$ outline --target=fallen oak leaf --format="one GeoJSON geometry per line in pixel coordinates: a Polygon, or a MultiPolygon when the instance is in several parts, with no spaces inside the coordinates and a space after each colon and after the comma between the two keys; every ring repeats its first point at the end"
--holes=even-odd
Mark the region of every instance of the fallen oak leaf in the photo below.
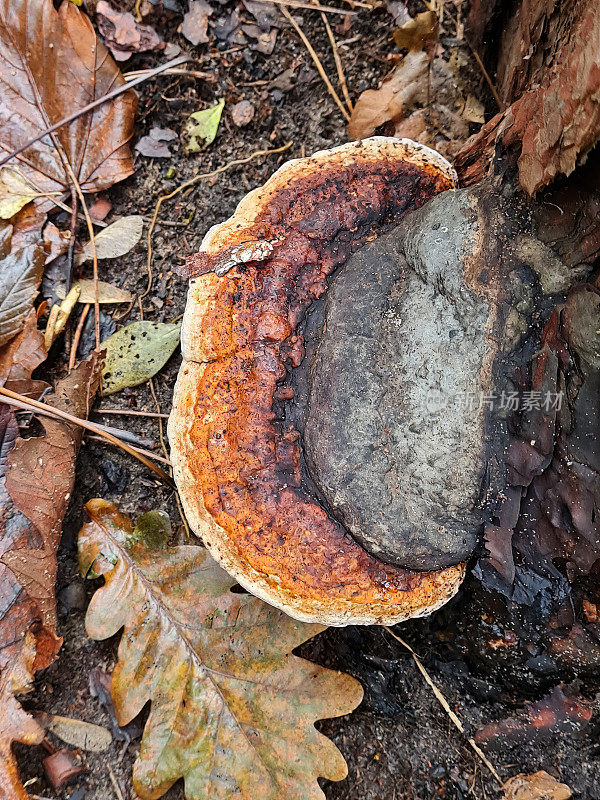
{"type": "Polygon", "coordinates": [[[516,775],[504,784],[504,800],[569,800],[572,796],[572,790],[565,784],[561,783],[547,773],[542,770],[530,775],[522,774],[516,775]]]}
{"type": "MultiPolygon", "coordinates": [[[[96,35],[90,21],[73,3],[64,1],[57,12],[52,2],[44,0],[0,0],[0,81],[6,88],[0,101],[0,151],[10,154],[56,123],[125,82],[118,68],[96,35]]],[[[133,172],[133,164],[128,144],[133,132],[133,119],[137,101],[134,91],[126,91],[110,102],[106,102],[28,146],[16,159],[21,173],[39,193],[49,194],[66,191],[70,188],[69,165],[85,193],[107,188],[133,172]]],[[[39,206],[50,208],[50,201],[38,197],[39,206]]]]}
{"type": "Polygon", "coordinates": [[[400,48],[404,48],[410,50],[424,50],[431,55],[438,39],[438,21],[435,12],[431,11],[425,11],[408,20],[393,32],[394,43],[400,48]]]}
{"type": "Polygon", "coordinates": [[[347,775],[346,763],[334,744],[314,728],[314,721],[351,712],[363,698],[360,684],[349,676],[320,667],[293,655],[291,650],[324,629],[321,625],[300,623],[250,595],[230,592],[235,581],[215,564],[204,549],[196,546],[166,547],[170,530],[168,518],[157,512],[141,515],[136,526],[111,503],[94,499],[85,506],[91,521],[79,533],[79,559],[81,574],[91,577],[104,575],[105,585],[94,594],[86,615],[86,629],[92,638],[105,639],[124,629],[111,688],[119,725],[132,720],[150,699],[151,707],[133,777],[134,789],[143,800],[160,797],[177,779],[184,777],[187,800],[211,800],[218,795],[223,800],[317,800],[325,798],[315,779],[319,776],[338,781],[347,775]]]}
{"type": "Polygon", "coordinates": [[[180,338],[181,323],[155,323],[148,321],[138,321],[122,328],[102,343],[102,347],[107,351],[102,377],[104,394],[111,394],[126,388],[138,385],[147,381],[161,369],[177,348],[180,338]]]}
{"type": "Polygon", "coordinates": [[[45,360],[47,354],[44,345],[44,338],[42,332],[37,329],[37,317],[35,309],[31,309],[22,329],[19,333],[6,344],[0,348],[0,385],[6,385],[16,381],[31,380],[30,376],[34,369],[45,360]]]}

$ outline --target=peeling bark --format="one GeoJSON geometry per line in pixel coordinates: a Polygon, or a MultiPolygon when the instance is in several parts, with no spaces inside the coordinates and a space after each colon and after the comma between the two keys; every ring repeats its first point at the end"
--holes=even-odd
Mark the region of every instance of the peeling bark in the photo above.
{"type": "Polygon", "coordinates": [[[569,174],[594,145],[600,134],[600,16],[595,0],[573,0],[560,4],[547,0],[523,0],[506,27],[501,42],[497,79],[500,97],[510,105],[492,119],[466,143],[457,158],[456,167],[464,183],[473,183],[486,174],[492,161],[496,172],[504,167],[504,155],[508,152],[516,153],[520,186],[530,195],[547,185],[559,174],[569,174]]]}

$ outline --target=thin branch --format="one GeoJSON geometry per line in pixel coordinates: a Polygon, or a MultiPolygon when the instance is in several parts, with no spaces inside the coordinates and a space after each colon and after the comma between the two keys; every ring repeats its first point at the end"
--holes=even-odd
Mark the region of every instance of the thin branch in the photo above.
{"type": "Polygon", "coordinates": [[[65,160],[65,166],[79,198],[86,221],[92,252],[94,291],[94,313],[95,331],[96,349],[100,350],[100,336],[99,321],[100,315],[98,285],[98,263],[93,224],[91,220],[85,199],[80,185],[68,160],[65,160]]]}
{"type": "MultiPolygon", "coordinates": [[[[165,464],[170,467],[171,465],[170,460],[160,455],[146,449],[131,445],[131,449],[149,458],[165,464]]],[[[106,443],[106,440],[100,436],[95,436],[97,435],[86,433],[86,439],[106,443]]]]}
{"type": "Polygon", "coordinates": [[[90,303],[85,304],[80,316],[75,332],[71,345],[68,368],[69,372],[73,369],[75,364],[77,351],[85,322],[90,308],[90,303]]]}
{"type": "Polygon", "coordinates": [[[350,122],[350,116],[346,108],[343,104],[325,71],[321,61],[302,29],[294,19],[287,8],[283,3],[280,8],[283,14],[293,27],[301,39],[309,53],[330,95],[340,110],[346,121],[350,122]]]}
{"type": "MultiPolygon", "coordinates": [[[[265,0],[278,5],[283,5],[295,8],[310,10],[316,10],[327,13],[338,14],[346,16],[356,15],[360,12],[326,5],[305,3],[298,0],[265,0]]],[[[365,8],[370,8],[369,4],[357,3],[355,5],[365,8]]]]}
{"type": "Polygon", "coordinates": [[[503,787],[504,783],[499,776],[494,767],[483,752],[472,738],[468,736],[461,721],[452,709],[444,696],[432,679],[422,663],[419,657],[407,642],[388,627],[384,626],[386,631],[411,653],[414,661],[426,682],[429,685],[438,701],[448,715],[450,719],[455,726],[467,740],[474,751],[489,770],[498,783],[503,787]]]}
{"type": "Polygon", "coordinates": [[[30,411],[46,413],[48,415],[79,426],[93,433],[98,435],[130,454],[154,472],[161,480],[175,490],[175,486],[171,477],[134,448],[116,438],[88,420],[78,418],[62,410],[17,393],[0,386],[0,395],[4,398],[3,403],[30,411]]]}
{"type": "Polygon", "coordinates": [[[469,38],[465,36],[464,38],[472,53],[481,71],[484,78],[487,83],[494,98],[500,110],[503,111],[505,107],[489,74],[487,71],[479,54],[469,40],[469,38]]]}
{"type": "Polygon", "coordinates": [[[103,415],[103,414],[110,415],[139,416],[149,418],[159,418],[168,419],[169,414],[134,410],[114,409],[97,408],[99,409],[94,409],[92,413],[103,415]]]}
{"type": "Polygon", "coordinates": [[[139,298],[139,302],[148,295],[151,289],[153,277],[152,268],[152,236],[157,220],[159,212],[163,202],[171,199],[183,191],[193,186],[200,181],[214,177],[234,167],[243,165],[261,156],[280,153],[285,151],[291,147],[292,143],[291,141],[281,147],[270,149],[257,151],[246,157],[241,159],[235,159],[210,172],[197,175],[181,184],[168,194],[162,195],[158,198],[147,233],[147,266],[148,280],[146,289],[139,298]]]}
{"type": "Polygon", "coordinates": [[[321,13],[322,19],[328,35],[332,49],[340,86],[350,114],[352,114],[353,109],[353,105],[349,94],[343,66],[335,38],[328,19],[324,13],[321,13]]]}
{"type": "Polygon", "coordinates": [[[5,165],[8,161],[21,153],[46,136],[54,132],[65,125],[69,124],[81,116],[109,101],[119,96],[130,89],[163,72],[169,69],[187,62],[191,60],[189,56],[180,56],[155,68],[123,85],[118,87],[71,114],[38,134],[17,149],[0,158],[0,166],[5,165]]]}

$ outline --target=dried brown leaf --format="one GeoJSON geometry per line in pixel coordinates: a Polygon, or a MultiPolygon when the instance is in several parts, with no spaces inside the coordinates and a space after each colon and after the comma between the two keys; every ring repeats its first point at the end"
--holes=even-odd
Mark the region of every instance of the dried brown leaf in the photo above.
{"type": "Polygon", "coordinates": [[[185,14],[181,28],[181,33],[191,44],[196,45],[209,42],[207,33],[209,17],[214,14],[214,9],[204,0],[190,0],[189,9],[185,14]]]}
{"type": "Polygon", "coordinates": [[[530,775],[520,774],[512,778],[504,784],[504,800],[567,800],[572,797],[572,792],[567,785],[559,782],[543,770],[530,775]]]}
{"type": "Polygon", "coordinates": [[[8,382],[22,381],[29,380],[34,369],[45,360],[47,354],[44,345],[44,338],[42,332],[37,329],[37,313],[32,308],[20,333],[9,342],[0,348],[0,385],[4,385],[8,382]]]}
{"type": "Polygon", "coordinates": [[[0,348],[17,335],[24,325],[33,305],[41,279],[46,256],[44,248],[39,245],[31,244],[15,252],[10,252],[4,258],[0,259],[0,348]]]}
{"type": "Polygon", "coordinates": [[[164,49],[165,42],[150,25],[140,24],[130,12],[116,10],[105,0],[99,0],[96,6],[96,18],[99,30],[106,43],[116,60],[121,61],[127,60],[133,52],[155,51],[164,49]]]}
{"type": "Polygon", "coordinates": [[[431,53],[438,39],[438,21],[435,12],[431,11],[426,11],[416,15],[394,31],[393,36],[396,45],[400,48],[404,48],[410,50],[424,50],[431,53]]]}
{"type": "MultiPolygon", "coordinates": [[[[121,73],[96,35],[89,19],[71,2],[64,1],[58,10],[47,0],[0,0],[0,83],[5,87],[0,95],[0,151],[8,154],[68,115],[124,83],[121,73]]],[[[46,193],[64,192],[71,184],[62,158],[66,158],[84,191],[99,191],[130,175],[134,168],[128,144],[132,134],[136,99],[134,91],[128,91],[109,103],[105,103],[33,144],[11,162],[38,191],[46,193]]],[[[36,202],[49,209],[50,201],[40,198],[36,202]]]]}
{"type": "MultiPolygon", "coordinates": [[[[56,632],[54,589],[56,573],[56,555],[64,516],[74,481],[74,461],[81,439],[81,429],[73,430],[71,426],[53,419],[44,418],[45,435],[24,440],[18,437],[18,428],[12,409],[0,403],[0,785],[10,798],[25,798],[26,794],[19,782],[10,743],[15,740],[30,743],[40,740],[40,727],[22,711],[14,696],[27,689],[36,670],[47,667],[54,659],[62,642],[56,632]]],[[[79,416],[87,416],[98,381],[98,359],[94,355],[57,384],[55,392],[48,399],[49,403],[79,416]]],[[[36,360],[31,352],[27,356],[30,364],[36,360]]]]}
{"type": "Polygon", "coordinates": [[[397,121],[402,117],[403,111],[420,97],[425,97],[427,92],[428,72],[430,60],[425,51],[410,51],[377,90],[367,90],[360,95],[354,107],[348,127],[349,137],[354,140],[366,138],[372,135],[379,126],[391,121],[397,121]]]}
{"type": "Polygon", "coordinates": [[[79,541],[80,567],[83,575],[104,575],[106,585],[93,596],[86,618],[87,631],[95,639],[105,639],[124,629],[111,688],[119,725],[132,720],[150,700],[151,708],[134,773],[134,788],[141,798],[158,798],[177,780],[183,776],[188,800],[318,800],[324,796],[316,781],[319,775],[335,781],[346,777],[346,764],[336,747],[313,727],[316,720],[348,713],[361,701],[362,689],[352,677],[320,667],[291,654],[293,649],[322,630],[324,626],[301,623],[249,595],[230,592],[235,582],[199,546],[165,547],[169,531],[168,519],[156,512],[140,516],[136,527],[115,505],[95,499],[85,506],[91,520],[81,531],[79,541]]]}

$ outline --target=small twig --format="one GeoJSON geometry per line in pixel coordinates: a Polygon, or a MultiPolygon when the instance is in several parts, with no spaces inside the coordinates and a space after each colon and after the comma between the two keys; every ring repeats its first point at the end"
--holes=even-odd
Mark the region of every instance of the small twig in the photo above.
{"type": "Polygon", "coordinates": [[[85,304],[80,316],[73,338],[71,345],[68,368],[69,372],[73,369],[75,364],[77,351],[85,322],[90,308],[90,303],[85,304]]]}
{"type": "Polygon", "coordinates": [[[111,765],[107,761],[107,768],[112,786],[115,793],[117,800],[124,800],[122,792],[115,775],[111,765]]]}
{"type": "Polygon", "coordinates": [[[80,185],[68,160],[64,160],[66,169],[78,195],[86,221],[92,252],[94,291],[94,313],[95,331],[96,349],[100,350],[100,331],[99,324],[100,314],[98,284],[98,262],[95,241],[95,233],[84,196],[80,185]]]}
{"type": "Polygon", "coordinates": [[[484,78],[487,83],[500,111],[504,111],[505,107],[490,76],[487,71],[479,54],[472,44],[467,36],[463,37],[469,47],[481,71],[484,78]]]}
{"type": "Polygon", "coordinates": [[[98,408],[93,411],[93,413],[99,414],[133,416],[138,416],[152,418],[159,418],[168,419],[169,414],[134,410],[110,409],[98,408]]]}
{"type": "Polygon", "coordinates": [[[349,93],[341,59],[335,38],[328,19],[324,13],[321,13],[322,19],[328,35],[331,45],[339,81],[344,98],[350,114],[352,114],[353,108],[349,93]]]}
{"type": "MultiPolygon", "coordinates": [[[[131,449],[138,453],[148,458],[165,464],[170,467],[171,465],[170,460],[160,455],[146,449],[131,445],[131,449]]],[[[87,433],[86,435],[86,439],[91,440],[106,444],[106,440],[102,437],[87,433]]]]}
{"type": "Polygon", "coordinates": [[[318,56],[302,29],[294,19],[287,8],[283,3],[280,7],[283,14],[293,27],[301,39],[309,53],[329,93],[343,115],[346,121],[350,121],[350,116],[330,81],[318,56]]]}
{"type": "Polygon", "coordinates": [[[94,423],[103,431],[111,434],[117,438],[143,450],[155,447],[155,442],[145,437],[136,434],[130,431],[102,424],[103,423],[94,423]]]}
{"type": "Polygon", "coordinates": [[[145,74],[133,80],[118,87],[74,112],[53,125],[42,131],[17,149],[0,158],[0,167],[11,159],[18,155],[41,139],[57,130],[63,126],[69,124],[81,116],[103,104],[117,97],[139,84],[171,68],[187,62],[191,60],[189,56],[180,56],[151,70],[145,74]]]}
{"type": "Polygon", "coordinates": [[[77,195],[73,186],[71,189],[71,202],[72,206],[71,210],[70,231],[70,237],[67,257],[66,274],[66,294],[70,292],[72,277],[74,252],[76,237],[78,211],[77,206],[77,195]]]}
{"type": "Polygon", "coordinates": [[[0,386],[0,395],[4,398],[3,403],[30,411],[45,412],[51,416],[81,427],[93,433],[98,435],[132,455],[150,469],[168,485],[172,488],[176,488],[172,478],[144,455],[137,452],[135,448],[121,441],[90,421],[78,418],[62,410],[17,393],[0,386]]]}
{"type": "MultiPolygon", "coordinates": [[[[361,12],[353,11],[337,7],[334,7],[327,5],[305,3],[298,0],[265,0],[278,5],[283,5],[295,8],[310,10],[316,10],[327,13],[338,14],[346,16],[352,16],[361,12]]],[[[369,4],[357,3],[355,4],[364,8],[370,8],[369,4]]]]}
{"type": "Polygon", "coordinates": [[[428,673],[418,656],[409,644],[388,627],[384,626],[386,631],[404,647],[410,652],[417,666],[423,677],[432,690],[437,700],[444,709],[455,726],[467,740],[474,751],[489,770],[498,783],[503,787],[504,783],[499,776],[494,767],[483,752],[476,743],[473,738],[467,736],[466,732],[462,723],[428,673]]]}
{"type": "MultiPolygon", "coordinates": [[[[214,80],[214,76],[210,73],[196,70],[185,70],[176,68],[174,69],[168,69],[163,71],[163,74],[168,75],[177,75],[193,77],[199,79],[214,80]]],[[[125,80],[129,82],[134,80],[140,76],[143,76],[154,71],[150,69],[141,69],[122,74],[125,80]]]]}
{"type": "Polygon", "coordinates": [[[278,148],[257,151],[242,159],[235,159],[210,172],[197,175],[181,184],[169,193],[164,195],[159,196],[152,216],[147,235],[147,267],[148,279],[146,288],[142,295],[140,295],[138,302],[148,295],[151,289],[153,277],[152,268],[152,236],[157,220],[159,212],[163,202],[171,199],[183,191],[193,186],[200,181],[214,177],[234,167],[243,165],[258,157],[273,154],[277,154],[283,152],[291,147],[292,143],[291,141],[278,148]]]}

